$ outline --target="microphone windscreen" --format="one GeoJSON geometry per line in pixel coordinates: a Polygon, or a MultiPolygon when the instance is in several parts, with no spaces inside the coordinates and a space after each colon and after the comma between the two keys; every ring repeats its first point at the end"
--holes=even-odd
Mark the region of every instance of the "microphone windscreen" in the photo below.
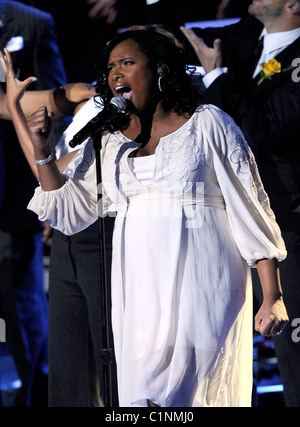
{"type": "Polygon", "coordinates": [[[115,96],[117,97],[113,97],[110,102],[112,104],[116,107],[118,112],[126,112],[126,111],[128,104],[127,100],[121,96],[115,96]]]}

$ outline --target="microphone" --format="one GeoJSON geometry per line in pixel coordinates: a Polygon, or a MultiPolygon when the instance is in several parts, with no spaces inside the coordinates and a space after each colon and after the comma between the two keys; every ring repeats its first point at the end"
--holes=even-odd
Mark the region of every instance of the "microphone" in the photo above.
{"type": "Polygon", "coordinates": [[[100,129],[105,125],[107,121],[111,118],[117,113],[121,112],[125,113],[127,108],[128,104],[127,100],[121,96],[117,96],[112,98],[109,105],[103,108],[103,110],[99,113],[92,119],[78,132],[74,135],[72,140],[69,143],[69,147],[73,148],[82,143],[89,137],[92,135],[95,130],[100,129]]]}

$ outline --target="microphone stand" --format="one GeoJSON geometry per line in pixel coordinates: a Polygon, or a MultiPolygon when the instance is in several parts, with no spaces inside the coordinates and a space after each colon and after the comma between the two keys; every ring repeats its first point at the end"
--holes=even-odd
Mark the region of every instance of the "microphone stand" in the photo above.
{"type": "Polygon", "coordinates": [[[101,162],[102,135],[104,130],[113,129],[117,130],[118,126],[114,123],[117,113],[125,113],[128,107],[128,101],[121,96],[117,96],[112,98],[108,107],[96,116],[80,131],[75,135],[69,144],[72,148],[81,143],[84,139],[88,137],[92,138],[96,161],[97,197],[98,218],[99,230],[99,243],[100,273],[102,300],[102,318],[103,340],[103,347],[101,351],[101,361],[103,365],[104,397],[104,406],[112,407],[112,350],[110,344],[110,313],[108,301],[109,293],[107,281],[105,243],[105,231],[103,209],[101,213],[102,202],[99,192],[102,181],[101,162]]]}
{"type": "Polygon", "coordinates": [[[108,299],[109,293],[107,281],[106,261],[105,238],[105,231],[103,209],[101,210],[102,206],[101,195],[99,189],[102,181],[101,164],[102,131],[101,128],[94,131],[91,137],[93,140],[93,145],[95,152],[96,161],[97,197],[99,232],[100,277],[101,281],[102,299],[102,318],[103,340],[103,347],[101,351],[101,362],[103,363],[104,391],[104,406],[108,407],[112,407],[112,377],[111,373],[112,359],[112,350],[110,344],[110,327],[109,329],[110,321],[108,299]]]}

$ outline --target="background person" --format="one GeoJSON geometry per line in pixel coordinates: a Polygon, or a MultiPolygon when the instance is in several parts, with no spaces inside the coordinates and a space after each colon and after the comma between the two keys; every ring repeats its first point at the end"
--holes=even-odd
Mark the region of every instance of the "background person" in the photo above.
{"type": "MultiPolygon", "coordinates": [[[[300,318],[300,294],[299,290],[300,270],[300,225],[299,216],[300,194],[300,153],[299,149],[300,125],[299,121],[300,101],[300,84],[292,77],[296,69],[292,62],[299,56],[300,40],[300,2],[296,0],[263,0],[251,2],[248,16],[238,24],[218,29],[205,29],[193,28],[193,32],[183,29],[206,72],[203,81],[207,87],[202,101],[214,103],[233,117],[244,133],[248,142],[255,154],[263,184],[270,198],[270,202],[285,241],[288,254],[287,258],[281,265],[281,274],[286,304],[290,319],[300,318]],[[263,64],[267,64],[272,67],[270,75],[263,64]],[[227,67],[229,72],[225,73],[223,67],[227,67]]],[[[280,338],[274,338],[275,347],[281,379],[284,386],[284,394],[286,406],[300,407],[300,373],[298,368],[300,361],[300,346],[292,340],[293,329],[292,320],[280,338]]],[[[254,278],[256,296],[261,300],[257,278],[254,278]]]]}

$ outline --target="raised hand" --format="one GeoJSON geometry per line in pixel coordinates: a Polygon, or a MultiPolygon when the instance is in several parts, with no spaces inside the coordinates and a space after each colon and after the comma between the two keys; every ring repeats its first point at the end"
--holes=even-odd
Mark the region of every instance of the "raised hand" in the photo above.
{"type": "Polygon", "coordinates": [[[47,107],[41,107],[27,118],[27,122],[30,133],[32,143],[34,147],[35,152],[39,154],[40,158],[45,158],[42,156],[49,156],[50,152],[49,142],[52,130],[52,126],[53,122],[51,113],[48,113],[47,107]]]}
{"type": "Polygon", "coordinates": [[[92,19],[96,20],[102,18],[104,18],[106,23],[108,24],[112,24],[114,22],[117,15],[116,2],[116,0],[87,0],[87,3],[93,5],[93,6],[89,12],[89,17],[92,19]]]}
{"type": "Polygon", "coordinates": [[[184,27],[179,27],[188,40],[192,46],[200,62],[206,73],[208,73],[213,70],[222,66],[221,40],[217,38],[214,42],[213,48],[208,47],[193,31],[188,29],[184,27]]]}
{"type": "Polygon", "coordinates": [[[8,110],[11,111],[11,109],[16,107],[19,103],[24,94],[25,91],[29,85],[37,80],[35,77],[30,77],[23,81],[18,80],[15,75],[11,58],[10,54],[7,49],[4,49],[5,55],[0,51],[0,59],[3,65],[4,70],[6,75],[6,102],[8,110]]]}
{"type": "MultiPolygon", "coordinates": [[[[24,96],[24,93],[31,82],[37,81],[35,77],[30,77],[22,82],[17,79],[13,70],[13,64],[9,53],[6,49],[4,55],[0,52],[0,60],[2,61],[6,75],[7,88],[6,101],[20,144],[28,162],[34,174],[44,189],[48,191],[59,188],[64,185],[64,180],[61,173],[51,155],[51,151],[49,143],[54,115],[54,112],[47,112],[56,102],[49,102],[50,95],[53,94],[53,90],[49,91],[28,91],[24,96]],[[23,100],[21,105],[20,101],[23,96],[28,100],[25,104],[30,104],[25,108],[30,115],[26,118],[23,111],[23,100]],[[43,161],[47,158],[47,163],[36,163],[36,161],[43,161]]],[[[66,85],[65,89],[68,90],[68,94],[76,99],[86,98],[86,92],[88,91],[87,98],[91,97],[93,92],[90,87],[80,83],[71,86],[66,85]],[[79,94],[76,89],[80,89],[79,94]]],[[[62,171],[71,158],[66,155],[67,159],[62,159],[62,171]]],[[[68,104],[73,102],[67,99],[68,104]]],[[[56,114],[60,112],[56,109],[56,114]]]]}

